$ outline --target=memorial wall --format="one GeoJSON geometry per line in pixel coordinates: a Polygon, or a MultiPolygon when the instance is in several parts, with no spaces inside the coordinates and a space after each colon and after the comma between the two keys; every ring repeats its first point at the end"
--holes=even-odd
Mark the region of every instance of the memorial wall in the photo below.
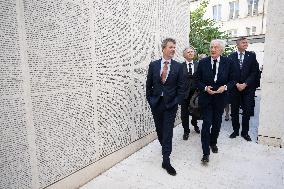
{"type": "MultiPolygon", "coordinates": [[[[7,189],[22,188],[44,188],[63,181],[78,171],[82,172],[95,163],[119,152],[123,154],[126,147],[150,135],[155,135],[155,130],[150,110],[145,98],[145,82],[148,65],[151,60],[161,57],[161,40],[168,36],[177,39],[177,53],[176,60],[182,61],[182,49],[188,45],[189,21],[189,0],[145,0],[141,1],[129,0],[62,0],[58,1],[48,0],[0,0],[0,123],[1,127],[0,142],[0,188],[7,189]]],[[[79,186],[87,181],[82,179],[77,181],[79,186]]],[[[141,145],[145,145],[152,140],[146,139],[141,145]]],[[[126,152],[116,162],[126,157],[126,152]]],[[[111,166],[102,164],[104,168],[111,166]]]]}

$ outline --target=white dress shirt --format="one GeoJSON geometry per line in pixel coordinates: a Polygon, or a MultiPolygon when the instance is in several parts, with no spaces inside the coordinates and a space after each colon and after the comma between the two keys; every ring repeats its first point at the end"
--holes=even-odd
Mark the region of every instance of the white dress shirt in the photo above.
{"type": "MultiPolygon", "coordinates": [[[[216,73],[214,77],[214,82],[218,81],[217,80],[218,71],[220,59],[220,55],[217,59],[216,66],[216,73]]],[[[213,63],[214,65],[213,59],[211,56],[211,60],[212,70],[213,68],[213,63]]]]}
{"type": "MultiPolygon", "coordinates": [[[[214,77],[214,82],[218,81],[217,80],[218,70],[219,68],[220,56],[217,58],[216,67],[216,73],[214,77]]],[[[213,68],[214,61],[212,60],[214,60],[211,56],[211,64],[212,68],[211,66],[212,70],[213,68]]],[[[225,92],[227,89],[227,85],[223,85],[225,86],[225,92]]],[[[204,90],[206,91],[207,89],[207,85],[204,90]]]]}
{"type": "Polygon", "coordinates": [[[194,67],[193,60],[190,62],[186,61],[187,69],[189,73],[189,68],[193,69],[192,70],[192,75],[194,72],[194,67]],[[191,63],[191,68],[189,64],[191,63]]]}
{"type": "MultiPolygon", "coordinates": [[[[169,62],[167,66],[168,66],[166,79],[167,81],[168,74],[169,76],[171,62],[171,58],[170,60],[166,60],[163,58],[162,57],[161,63],[160,76],[162,75],[164,64],[164,62],[167,62],[165,61],[169,62]]],[[[162,97],[163,95],[163,91],[161,95],[162,97]]]]}
{"type": "Polygon", "coordinates": [[[166,66],[168,66],[166,80],[167,80],[168,75],[170,71],[171,59],[170,60],[166,60],[163,58],[162,57],[161,64],[160,75],[161,77],[164,65],[164,61],[165,63],[166,61],[170,63],[166,66]]]}
{"type": "MultiPolygon", "coordinates": [[[[242,52],[238,51],[237,50],[238,56],[238,60],[240,60],[240,53],[242,52]]],[[[243,54],[242,59],[241,61],[243,62],[245,54],[245,51],[241,53],[243,54]]]]}

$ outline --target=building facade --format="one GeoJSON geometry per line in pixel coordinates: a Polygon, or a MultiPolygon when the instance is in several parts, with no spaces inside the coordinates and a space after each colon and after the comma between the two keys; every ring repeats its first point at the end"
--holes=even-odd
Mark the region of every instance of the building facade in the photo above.
{"type": "MultiPolygon", "coordinates": [[[[205,15],[205,18],[210,18],[216,21],[216,24],[220,27],[221,31],[228,33],[231,37],[228,44],[235,44],[236,37],[242,36],[246,36],[249,40],[250,46],[249,44],[248,50],[256,52],[257,56],[260,66],[263,65],[264,43],[265,39],[266,27],[266,19],[268,0],[209,0],[205,15]]],[[[199,5],[202,0],[191,0],[191,4],[190,9],[192,11],[196,9],[199,5]]]]}

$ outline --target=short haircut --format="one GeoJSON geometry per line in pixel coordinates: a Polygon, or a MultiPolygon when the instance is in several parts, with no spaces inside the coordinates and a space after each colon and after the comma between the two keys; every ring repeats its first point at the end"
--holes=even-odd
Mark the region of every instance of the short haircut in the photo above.
{"type": "Polygon", "coordinates": [[[222,52],[226,49],[225,48],[226,44],[224,40],[219,39],[216,39],[212,40],[210,44],[210,49],[212,47],[213,43],[218,43],[220,45],[222,52]]]}
{"type": "Polygon", "coordinates": [[[167,45],[168,42],[172,42],[172,43],[176,44],[176,40],[172,38],[167,38],[163,40],[161,46],[163,50],[167,45]]]}
{"type": "Polygon", "coordinates": [[[195,48],[193,46],[190,46],[186,47],[183,51],[183,56],[185,54],[188,49],[190,49],[194,51],[194,54],[196,52],[195,48]]]}
{"type": "Polygon", "coordinates": [[[236,41],[237,46],[240,42],[240,41],[248,39],[245,37],[239,37],[236,41]]]}
{"type": "Polygon", "coordinates": [[[187,49],[191,49],[195,51],[196,51],[194,47],[193,46],[189,46],[185,48],[184,47],[183,53],[185,53],[185,51],[189,50],[187,49]]]}

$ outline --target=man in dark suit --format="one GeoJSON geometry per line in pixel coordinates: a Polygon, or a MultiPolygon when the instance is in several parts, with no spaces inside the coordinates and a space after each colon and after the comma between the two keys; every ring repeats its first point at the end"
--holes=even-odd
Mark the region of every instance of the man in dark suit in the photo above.
{"type": "Polygon", "coordinates": [[[184,94],[183,80],[182,73],[182,65],[174,60],[172,59],[175,53],[176,43],[175,39],[168,38],[162,41],[162,52],[163,54],[161,59],[154,61],[150,63],[147,77],[146,86],[146,97],[149,104],[150,105],[154,120],[158,139],[162,147],[162,152],[163,158],[162,167],[171,175],[176,175],[176,170],[172,166],[170,162],[170,156],[172,149],[172,145],[173,129],[177,111],[178,107],[178,104],[181,104],[184,94]]]}
{"type": "MultiPolygon", "coordinates": [[[[181,105],[181,115],[182,125],[184,129],[183,140],[188,140],[190,131],[189,126],[189,117],[190,113],[189,110],[190,100],[196,89],[194,81],[193,75],[196,71],[198,66],[198,62],[194,62],[193,59],[195,55],[195,49],[192,47],[188,47],[183,51],[183,55],[186,61],[182,63],[183,69],[183,73],[185,92],[184,99],[181,105]]],[[[194,127],[195,132],[200,133],[199,127],[197,125],[197,117],[193,115],[192,116],[191,123],[194,127]]]]}
{"type": "Polygon", "coordinates": [[[249,123],[250,117],[253,113],[254,109],[254,96],[256,85],[257,76],[258,70],[258,65],[255,53],[246,50],[248,46],[247,38],[241,36],[237,41],[237,51],[229,55],[229,57],[234,63],[234,68],[236,76],[236,82],[237,82],[230,92],[231,108],[232,124],[234,132],[230,136],[230,138],[236,138],[239,134],[240,125],[239,120],[239,109],[241,105],[242,111],[242,127],[241,136],[248,141],[252,141],[248,133],[249,129],[249,123]]]}
{"type": "Polygon", "coordinates": [[[201,133],[201,139],[203,152],[203,156],[201,160],[204,164],[205,163],[209,162],[210,146],[213,153],[218,153],[217,140],[219,133],[222,121],[222,116],[224,109],[225,105],[225,101],[226,91],[230,89],[235,84],[232,65],[229,59],[221,55],[225,47],[225,43],[221,40],[216,39],[211,41],[210,46],[210,54],[212,55],[201,60],[200,60],[196,74],[196,79],[198,88],[201,92],[199,98],[199,104],[202,110],[203,120],[202,128],[201,133]]]}

